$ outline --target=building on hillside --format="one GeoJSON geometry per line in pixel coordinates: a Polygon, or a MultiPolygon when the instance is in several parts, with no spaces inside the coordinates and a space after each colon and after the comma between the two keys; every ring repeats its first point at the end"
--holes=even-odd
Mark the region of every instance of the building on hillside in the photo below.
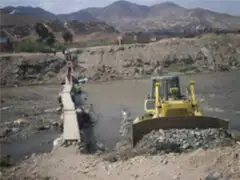
{"type": "Polygon", "coordinates": [[[150,36],[150,41],[153,42],[157,41],[157,37],[156,36],[152,36],[151,38],[150,36]]]}
{"type": "Polygon", "coordinates": [[[117,40],[119,46],[120,45],[122,44],[122,36],[120,35],[121,36],[117,36],[117,40]]]}
{"type": "Polygon", "coordinates": [[[133,39],[136,43],[138,41],[138,37],[135,35],[134,34],[133,39]]]}

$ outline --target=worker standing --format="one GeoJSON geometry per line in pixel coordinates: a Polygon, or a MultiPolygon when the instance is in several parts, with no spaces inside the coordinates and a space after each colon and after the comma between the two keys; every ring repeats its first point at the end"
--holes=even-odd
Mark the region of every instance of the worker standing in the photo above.
{"type": "Polygon", "coordinates": [[[75,56],[73,56],[71,60],[73,69],[74,71],[77,64],[77,57],[75,56]]]}
{"type": "Polygon", "coordinates": [[[68,47],[65,51],[66,60],[69,61],[71,60],[71,53],[68,47]]]}
{"type": "Polygon", "coordinates": [[[56,56],[56,49],[54,48],[52,48],[53,55],[56,56]]]}
{"type": "Polygon", "coordinates": [[[81,152],[86,153],[90,153],[94,151],[95,149],[95,141],[94,134],[93,130],[94,124],[89,113],[85,111],[82,107],[78,107],[77,110],[77,117],[80,130],[81,142],[80,147],[79,147],[81,152]]]}
{"type": "Polygon", "coordinates": [[[64,47],[62,50],[62,54],[65,55],[66,49],[64,47]]]}
{"type": "Polygon", "coordinates": [[[89,111],[86,110],[85,106],[85,102],[87,99],[86,93],[84,93],[79,85],[80,84],[74,84],[77,86],[73,87],[72,96],[75,106],[77,115],[77,119],[80,131],[81,142],[80,147],[80,151],[86,153],[90,153],[94,151],[95,147],[94,147],[96,143],[95,144],[94,132],[93,130],[94,126],[94,122],[89,112],[89,111]]]}

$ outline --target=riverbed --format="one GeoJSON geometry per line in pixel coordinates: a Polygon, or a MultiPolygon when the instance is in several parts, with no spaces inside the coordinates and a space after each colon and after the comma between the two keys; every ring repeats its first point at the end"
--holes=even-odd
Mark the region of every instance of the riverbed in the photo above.
{"type": "MultiPolygon", "coordinates": [[[[9,88],[1,88],[1,107],[10,107],[9,109],[1,110],[1,123],[15,120],[21,118],[27,119],[31,124],[24,128],[20,131],[1,141],[1,155],[9,154],[16,159],[20,159],[32,153],[49,151],[52,147],[52,140],[59,136],[59,132],[52,130],[38,131],[34,130],[34,125],[38,125],[41,121],[52,122],[59,121],[59,114],[53,111],[49,113],[49,109],[56,109],[58,105],[56,97],[61,87],[56,85],[52,86],[40,86],[9,88]]],[[[85,85],[85,89],[89,95],[89,102],[94,105],[94,109],[99,116],[99,120],[96,129],[96,135],[100,141],[109,147],[113,147],[119,139],[119,130],[121,119],[121,110],[124,108],[128,109],[133,117],[143,113],[143,107],[144,99],[150,91],[152,82],[148,79],[142,79],[140,80],[128,80],[114,81],[102,83],[90,84],[85,85]]],[[[197,75],[181,76],[181,81],[183,89],[188,83],[190,79],[196,81],[196,92],[205,115],[210,116],[216,116],[225,119],[231,120],[231,128],[235,130],[240,130],[240,83],[239,85],[240,72],[230,72],[226,73],[218,73],[197,75]]]]}

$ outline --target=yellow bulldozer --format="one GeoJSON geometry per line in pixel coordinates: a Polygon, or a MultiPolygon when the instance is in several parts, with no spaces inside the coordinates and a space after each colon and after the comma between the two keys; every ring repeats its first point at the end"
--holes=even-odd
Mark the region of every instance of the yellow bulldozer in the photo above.
{"type": "Polygon", "coordinates": [[[187,89],[187,93],[183,94],[181,93],[179,76],[175,75],[167,75],[169,76],[152,77],[152,89],[151,93],[145,101],[144,106],[145,114],[136,118],[133,122],[133,146],[135,146],[140,139],[146,134],[153,130],[162,129],[195,129],[218,128],[229,129],[229,121],[219,119],[214,117],[210,117],[204,116],[200,109],[195,93],[195,82],[191,81],[187,89]]]}

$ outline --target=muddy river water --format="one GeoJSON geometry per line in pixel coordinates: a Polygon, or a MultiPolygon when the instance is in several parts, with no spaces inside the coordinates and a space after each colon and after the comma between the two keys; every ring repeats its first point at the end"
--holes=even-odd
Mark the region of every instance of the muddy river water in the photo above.
{"type": "MultiPolygon", "coordinates": [[[[119,137],[119,132],[118,134],[121,118],[121,110],[126,107],[131,113],[133,117],[143,113],[143,108],[144,98],[146,98],[151,89],[151,81],[147,79],[145,80],[132,80],[109,82],[102,84],[93,84],[86,86],[86,89],[89,93],[90,102],[94,103],[95,110],[101,114],[102,116],[96,129],[97,133],[105,143],[112,145],[116,142],[119,137]]],[[[240,72],[234,72],[232,73],[221,73],[198,75],[182,76],[180,80],[183,88],[187,86],[190,80],[194,80],[196,83],[196,92],[202,108],[205,115],[218,117],[231,120],[231,129],[240,130],[240,72]]]]}
{"type": "MultiPolygon", "coordinates": [[[[119,130],[121,119],[121,110],[124,108],[128,109],[131,113],[133,117],[143,113],[143,105],[144,99],[150,91],[151,87],[151,83],[148,78],[143,80],[130,80],[91,84],[86,84],[85,89],[89,95],[89,102],[94,105],[94,109],[99,115],[99,121],[96,128],[96,135],[103,143],[108,145],[108,147],[113,147],[119,138],[119,130]]],[[[197,95],[203,109],[205,115],[218,117],[231,120],[231,129],[240,130],[240,72],[232,72],[230,73],[220,73],[185,76],[181,76],[181,83],[182,87],[186,86],[190,80],[194,80],[196,83],[196,89],[197,95]]],[[[56,108],[57,104],[56,97],[60,87],[52,86],[40,86],[38,87],[27,87],[2,89],[1,95],[3,99],[6,97],[7,104],[21,107],[24,101],[29,107],[34,106],[42,110],[40,114],[44,113],[44,109],[51,108],[56,108]],[[25,94],[23,99],[19,98],[19,97],[25,94]],[[31,96],[36,99],[31,100],[31,96]]],[[[52,140],[60,134],[57,133],[56,133],[46,131],[32,135],[27,139],[14,140],[7,143],[1,141],[1,154],[10,154],[16,157],[21,157],[34,152],[42,152],[50,149],[52,145],[52,140]]],[[[21,114],[23,111],[13,112],[1,111],[1,121],[10,121],[16,119],[17,117],[16,113],[21,114]]],[[[39,113],[28,116],[34,122],[39,114],[39,113]]],[[[51,116],[47,116],[44,118],[52,118],[58,121],[58,115],[51,116]]]]}

